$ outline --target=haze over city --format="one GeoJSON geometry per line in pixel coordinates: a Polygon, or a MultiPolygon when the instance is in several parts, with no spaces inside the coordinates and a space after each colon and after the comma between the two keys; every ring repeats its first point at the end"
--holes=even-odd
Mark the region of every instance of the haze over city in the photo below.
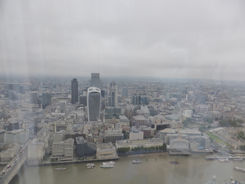
{"type": "Polygon", "coordinates": [[[26,0],[21,1],[13,0],[1,0],[0,5],[0,73],[5,76],[20,75],[30,76],[28,75],[87,76],[93,71],[99,72],[105,76],[143,76],[175,78],[206,78],[220,80],[244,80],[245,75],[243,71],[245,66],[245,33],[245,2],[241,0],[215,0],[205,1],[189,0],[185,1],[169,0],[165,1],[127,0],[118,1],[110,0],[102,1],[98,0],[86,1],[72,0],[68,1],[58,0],[38,0],[34,1],[26,0]]]}
{"type": "Polygon", "coordinates": [[[0,184],[76,184],[80,183],[97,184],[236,184],[245,184],[245,20],[245,0],[61,0],[0,0],[0,184]]]}

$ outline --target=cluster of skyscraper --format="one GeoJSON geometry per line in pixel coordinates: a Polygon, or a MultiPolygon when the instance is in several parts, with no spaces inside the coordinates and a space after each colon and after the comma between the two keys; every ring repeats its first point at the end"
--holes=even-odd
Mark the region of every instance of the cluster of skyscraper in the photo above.
{"type": "MultiPolygon", "coordinates": [[[[100,119],[100,113],[102,106],[106,104],[105,103],[104,100],[102,103],[102,98],[105,97],[105,91],[100,89],[103,87],[100,78],[100,74],[98,73],[92,73],[90,83],[88,88],[83,93],[79,98],[78,82],[76,78],[71,81],[71,103],[74,104],[78,103],[78,99],[80,102],[80,104],[82,104],[87,107],[88,121],[99,121],[100,119]]],[[[115,82],[112,82],[109,87],[108,96],[108,100],[107,105],[111,107],[116,107],[118,102],[117,101],[117,87],[115,82]]]]}

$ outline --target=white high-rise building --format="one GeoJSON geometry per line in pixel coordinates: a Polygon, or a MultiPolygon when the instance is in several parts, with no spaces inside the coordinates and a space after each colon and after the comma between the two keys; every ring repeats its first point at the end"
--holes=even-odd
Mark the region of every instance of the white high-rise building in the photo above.
{"type": "Polygon", "coordinates": [[[100,113],[101,99],[101,90],[99,88],[95,87],[90,87],[89,89],[88,87],[87,98],[88,115],[88,121],[99,121],[100,117],[100,113]]]}

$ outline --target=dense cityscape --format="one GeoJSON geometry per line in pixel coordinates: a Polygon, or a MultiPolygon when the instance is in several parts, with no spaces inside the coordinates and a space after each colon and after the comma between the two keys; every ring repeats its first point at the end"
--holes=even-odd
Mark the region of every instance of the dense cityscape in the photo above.
{"type": "MultiPolygon", "coordinates": [[[[206,80],[182,79],[136,79],[104,78],[98,73],[91,73],[91,78],[41,78],[1,80],[0,87],[0,144],[1,182],[6,183],[10,182],[24,164],[31,167],[65,164],[84,163],[91,164],[95,162],[111,163],[126,156],[148,154],[167,154],[177,156],[202,155],[203,159],[224,162],[240,160],[244,160],[245,146],[244,124],[245,116],[245,85],[241,82],[225,82],[206,80]]],[[[238,172],[245,171],[241,168],[235,168],[238,172]]],[[[178,164],[176,160],[171,164],[178,164]]],[[[141,160],[133,160],[137,163],[141,160]]],[[[87,165],[92,168],[95,165],[87,165]]]]}
{"type": "Polygon", "coordinates": [[[245,0],[129,0],[0,0],[0,184],[245,184],[245,17],[245,0]]]}

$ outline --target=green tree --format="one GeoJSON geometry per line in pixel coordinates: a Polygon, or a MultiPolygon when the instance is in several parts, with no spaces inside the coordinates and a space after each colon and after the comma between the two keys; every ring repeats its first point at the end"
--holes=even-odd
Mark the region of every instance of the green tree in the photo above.
{"type": "Polygon", "coordinates": [[[130,148],[128,147],[122,147],[124,148],[119,148],[117,149],[118,153],[126,153],[130,151],[130,148]]]}
{"type": "Polygon", "coordinates": [[[237,137],[238,139],[245,140],[245,135],[243,131],[239,131],[237,137]]]}

